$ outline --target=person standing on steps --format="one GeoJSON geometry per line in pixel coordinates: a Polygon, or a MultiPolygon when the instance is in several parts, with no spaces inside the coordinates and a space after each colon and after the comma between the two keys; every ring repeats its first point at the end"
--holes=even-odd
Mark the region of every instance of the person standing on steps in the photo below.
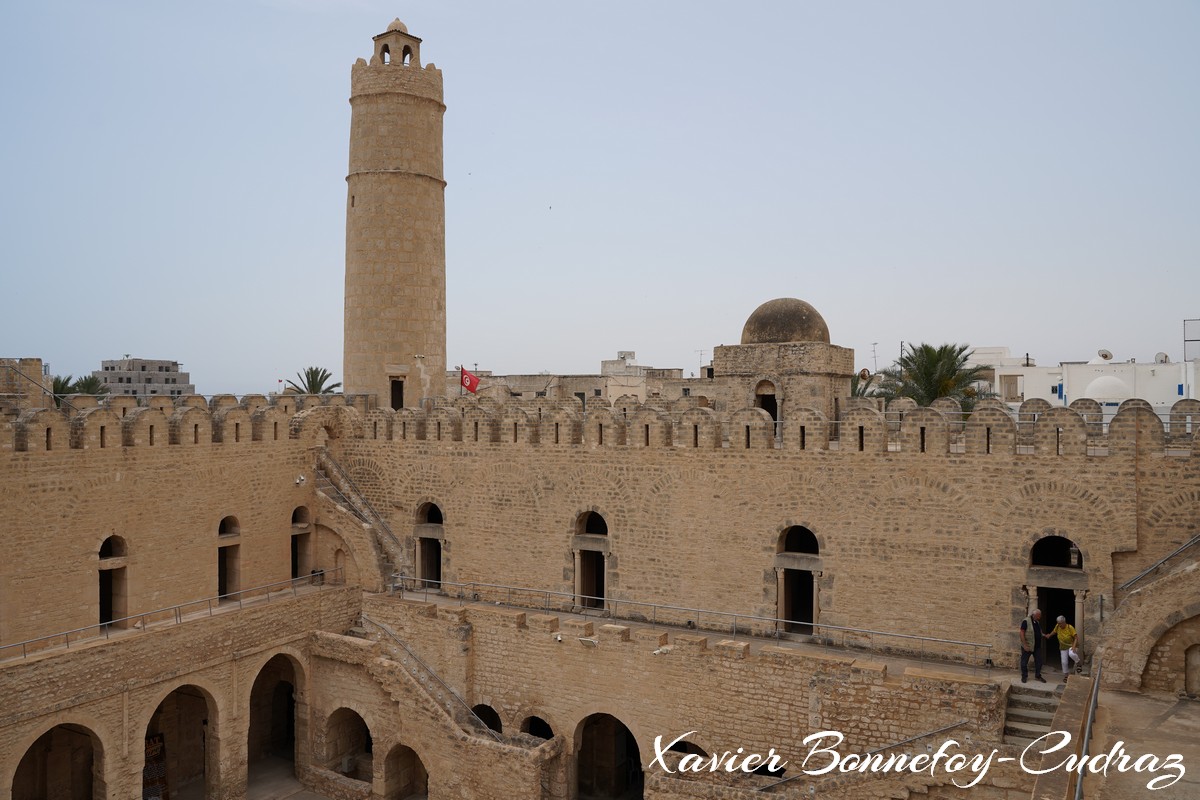
{"type": "Polygon", "coordinates": [[[1062,673],[1065,681],[1069,673],[1070,663],[1072,658],[1077,665],[1079,657],[1075,648],[1077,637],[1077,631],[1072,625],[1068,623],[1065,617],[1060,615],[1057,619],[1055,627],[1043,637],[1048,639],[1052,636],[1057,636],[1061,659],[1062,673]]]}
{"type": "Polygon", "coordinates": [[[1021,622],[1019,631],[1022,650],[1020,660],[1021,682],[1026,683],[1028,679],[1028,662],[1031,655],[1033,657],[1035,679],[1041,682],[1046,682],[1041,673],[1043,661],[1042,650],[1044,635],[1040,626],[1041,610],[1036,608],[1021,622]]]}

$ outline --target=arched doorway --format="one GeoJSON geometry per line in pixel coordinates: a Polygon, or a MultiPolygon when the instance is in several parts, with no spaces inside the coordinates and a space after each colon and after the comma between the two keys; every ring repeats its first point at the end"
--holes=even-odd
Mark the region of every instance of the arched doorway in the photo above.
{"type": "Polygon", "coordinates": [[[313,568],[312,536],[310,531],[311,517],[309,509],[304,506],[298,506],[293,510],[291,520],[291,578],[297,579],[309,576],[313,568]]]}
{"type": "Polygon", "coordinates": [[[297,758],[298,722],[302,717],[297,714],[297,669],[292,659],[280,653],[271,658],[260,670],[251,689],[247,749],[249,776],[252,782],[257,773],[277,773],[284,770],[294,775],[297,758]]]}
{"type": "Polygon", "coordinates": [[[439,506],[433,503],[424,503],[418,508],[414,534],[417,550],[415,559],[420,587],[438,589],[442,580],[444,525],[443,515],[439,506]]]}
{"type": "Polygon", "coordinates": [[[174,690],[161,701],[146,727],[145,740],[145,759],[143,769],[143,800],[161,800],[178,797],[181,790],[192,789],[197,796],[208,797],[219,783],[219,759],[218,734],[215,705],[205,691],[194,685],[185,685],[174,690]]]}
{"type": "Polygon", "coordinates": [[[577,606],[584,608],[605,608],[606,577],[605,573],[606,555],[609,549],[608,532],[608,525],[604,517],[596,511],[586,511],[576,519],[576,534],[574,539],[577,606]]]}
{"type": "Polygon", "coordinates": [[[754,406],[762,409],[768,413],[771,417],[773,422],[778,422],[779,417],[778,410],[777,393],[775,384],[768,380],[763,380],[758,383],[755,388],[755,399],[754,406]]]}
{"type": "Polygon", "coordinates": [[[354,780],[369,782],[373,781],[373,742],[368,726],[358,713],[343,706],[331,714],[326,723],[324,740],[325,748],[324,764],[328,768],[354,780]]]}
{"type": "Polygon", "coordinates": [[[12,800],[45,800],[50,797],[59,800],[101,800],[107,796],[103,779],[103,750],[98,737],[89,729],[73,724],[62,724],[49,729],[30,746],[22,757],[15,772],[12,785],[12,800]]]}
{"type": "Polygon", "coordinates": [[[420,757],[409,747],[401,744],[394,747],[389,753],[384,763],[385,777],[385,800],[414,800],[426,798],[428,791],[428,774],[420,757]]]}
{"type": "Polygon", "coordinates": [[[124,619],[128,613],[126,558],[128,554],[125,539],[116,535],[111,535],[102,542],[99,552],[98,591],[99,613],[99,624],[106,625],[115,623],[119,627],[125,627],[124,619]]]}
{"type": "Polygon", "coordinates": [[[620,720],[610,715],[601,713],[591,715],[581,722],[576,734],[576,783],[579,800],[642,800],[644,778],[639,748],[629,729],[620,720]]]}
{"type": "MultiPolygon", "coordinates": [[[[1087,579],[1082,552],[1073,540],[1059,534],[1045,536],[1034,543],[1030,550],[1027,588],[1030,593],[1030,609],[1037,608],[1042,611],[1042,625],[1046,632],[1053,629],[1059,616],[1076,629],[1081,645],[1084,637],[1083,602],[1087,592],[1087,579]]],[[[1050,637],[1045,643],[1045,663],[1052,667],[1061,663],[1058,637],[1050,637]]]]}
{"type": "Polygon", "coordinates": [[[777,542],[775,563],[777,574],[777,611],[782,630],[807,635],[811,634],[818,617],[818,599],[816,578],[822,571],[818,541],[814,533],[805,526],[790,526],[781,533],[777,542]]]}

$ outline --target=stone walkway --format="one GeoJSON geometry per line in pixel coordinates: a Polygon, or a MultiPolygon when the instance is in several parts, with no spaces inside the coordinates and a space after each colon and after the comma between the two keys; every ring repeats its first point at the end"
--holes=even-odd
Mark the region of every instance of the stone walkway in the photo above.
{"type": "Polygon", "coordinates": [[[1093,754],[1109,753],[1118,742],[1123,742],[1125,751],[1135,760],[1140,756],[1151,754],[1158,756],[1160,761],[1170,754],[1181,754],[1186,773],[1179,781],[1168,787],[1150,791],[1146,785],[1154,776],[1172,774],[1168,771],[1150,772],[1120,772],[1111,767],[1106,776],[1089,777],[1085,781],[1085,797],[1100,800],[1128,800],[1132,798],[1153,798],[1157,800],[1194,800],[1200,797],[1200,701],[1183,699],[1158,698],[1122,692],[1101,691],[1091,750],[1093,754]]]}

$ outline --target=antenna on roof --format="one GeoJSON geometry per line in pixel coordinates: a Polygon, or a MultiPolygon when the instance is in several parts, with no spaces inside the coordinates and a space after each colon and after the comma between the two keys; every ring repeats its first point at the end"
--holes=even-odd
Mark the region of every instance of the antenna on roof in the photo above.
{"type": "Polygon", "coordinates": [[[1099,357],[1105,361],[1111,361],[1114,357],[1111,351],[1104,349],[1100,349],[1097,353],[1099,357]]]}

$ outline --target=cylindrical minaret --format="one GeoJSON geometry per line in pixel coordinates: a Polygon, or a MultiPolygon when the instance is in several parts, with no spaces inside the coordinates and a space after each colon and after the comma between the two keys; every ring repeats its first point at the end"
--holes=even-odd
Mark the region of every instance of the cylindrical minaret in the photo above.
{"type": "Polygon", "coordinates": [[[446,371],[445,230],[442,117],[445,111],[441,71],[432,65],[421,67],[419,40],[397,19],[375,38],[374,54],[369,63],[361,59],[352,67],[350,100],[352,111],[347,204],[344,339],[344,392],[373,394],[376,405],[394,408],[418,406],[423,398],[442,393],[446,371]]]}

